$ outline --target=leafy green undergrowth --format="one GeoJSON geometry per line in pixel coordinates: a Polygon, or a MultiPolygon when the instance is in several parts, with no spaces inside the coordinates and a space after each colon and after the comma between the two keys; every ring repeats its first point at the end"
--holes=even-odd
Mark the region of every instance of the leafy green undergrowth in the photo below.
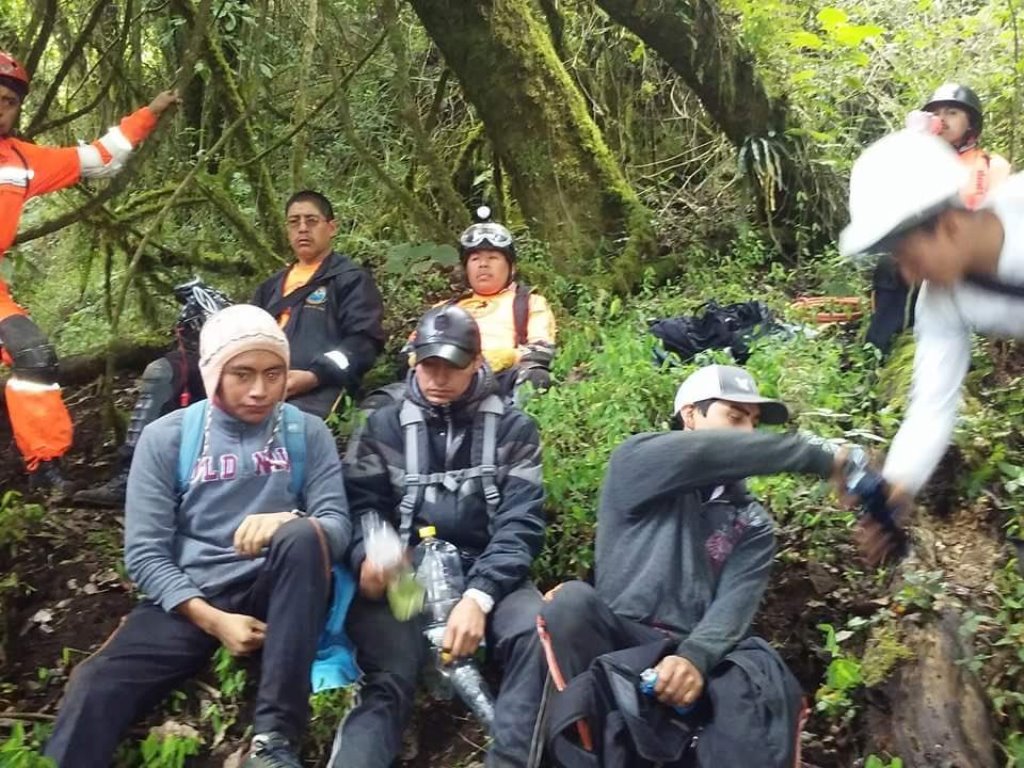
{"type": "MultiPolygon", "coordinates": [[[[786,400],[795,414],[791,427],[829,438],[845,438],[883,451],[897,428],[909,385],[913,343],[905,340],[882,366],[873,350],[863,344],[861,326],[817,326],[789,309],[795,277],[767,261],[766,254],[743,244],[713,267],[697,262],[684,281],[648,288],[629,300],[548,277],[546,296],[562,311],[554,390],[529,400],[526,407],[539,424],[543,439],[549,527],[546,545],[534,571],[542,586],[588,574],[592,568],[597,498],[610,452],[631,433],[668,429],[673,396],[678,383],[701,364],[733,361],[726,351],[707,352],[684,364],[655,365],[648,325],[654,319],[693,312],[705,301],[763,300],[790,326],[786,332],[753,341],[747,365],[765,394],[786,400]]],[[[809,569],[824,570],[832,582],[825,620],[809,621],[809,638],[800,638],[800,653],[817,658],[822,674],[816,685],[814,733],[846,736],[834,751],[876,767],[901,766],[899,756],[870,755],[860,736],[866,688],[877,685],[914,651],[903,641],[902,622],[927,617],[949,598],[949,573],[926,570],[904,573],[899,590],[890,589],[888,571],[871,572],[857,565],[850,540],[855,514],[837,504],[826,484],[806,477],[781,476],[752,479],[750,489],[767,504],[780,529],[777,579],[794,573],[806,582],[809,569]]],[[[1024,515],[1019,499],[1024,482],[1024,446],[1018,434],[1024,403],[1016,352],[979,342],[968,384],[967,403],[956,437],[961,463],[956,473],[955,504],[991,515],[1012,536],[1019,536],[1024,515]]],[[[960,595],[966,635],[972,639],[975,655],[969,662],[988,690],[1008,765],[1024,765],[1024,584],[1013,560],[997,569],[983,595],[960,595]]],[[[234,662],[222,656],[214,663],[212,690],[190,688],[167,705],[163,717],[194,724],[202,755],[224,742],[239,743],[248,735],[247,700],[254,684],[234,662]]],[[[352,702],[350,691],[316,696],[303,754],[311,763],[327,759],[336,726],[352,702]]],[[[187,765],[190,735],[173,734],[159,741],[148,735],[148,758],[134,745],[121,765],[187,765]]],[[[799,285],[828,284],[832,293],[862,293],[862,278],[827,260],[800,274],[799,285]]],[[[0,750],[31,749],[29,733],[0,742],[0,750]]],[[[813,614],[827,601],[811,596],[804,607],[813,614]]],[[[338,432],[348,432],[352,425],[338,423],[338,432]]]]}
{"type": "MultiPolygon", "coordinates": [[[[733,362],[728,352],[704,353],[683,366],[655,365],[652,349],[656,340],[646,332],[650,320],[692,312],[704,301],[762,300],[793,326],[789,332],[754,341],[747,365],[766,394],[784,399],[794,410],[793,428],[829,438],[844,438],[883,453],[898,428],[909,390],[913,355],[913,340],[904,339],[883,366],[875,350],[862,342],[863,327],[806,325],[789,307],[792,276],[770,268],[757,285],[745,284],[742,253],[715,269],[704,268],[684,285],[661,285],[627,301],[599,292],[573,294],[574,314],[561,326],[556,371],[559,387],[528,402],[527,410],[537,419],[543,439],[549,518],[548,540],[534,573],[543,585],[591,573],[599,487],[610,452],[625,438],[637,432],[668,429],[674,388],[698,366],[712,362],[733,362]]],[[[902,639],[904,622],[923,621],[944,605],[953,604],[976,626],[964,629],[975,640],[974,666],[988,690],[1008,765],[1024,765],[1024,606],[1024,584],[1013,561],[992,575],[993,587],[954,598],[948,593],[956,575],[943,571],[903,570],[900,588],[891,595],[889,571],[870,572],[858,564],[850,541],[856,515],[837,504],[826,484],[802,477],[784,475],[750,480],[751,490],[765,502],[780,526],[779,570],[826,566],[837,575],[838,622],[804,650],[817,656],[825,672],[816,696],[816,717],[824,720],[823,731],[836,726],[858,745],[865,688],[882,684],[896,666],[914,654],[902,639]]],[[[1013,350],[978,341],[966,392],[966,405],[955,435],[961,464],[939,482],[950,486],[951,504],[992,517],[1012,536],[1019,536],[1024,514],[1019,498],[1024,484],[1024,446],[1018,434],[1024,411],[1024,392],[1013,350]]],[[[815,279],[859,291],[861,278],[833,265],[815,279]]],[[[901,765],[899,757],[868,756],[871,765],[901,765]]]]}

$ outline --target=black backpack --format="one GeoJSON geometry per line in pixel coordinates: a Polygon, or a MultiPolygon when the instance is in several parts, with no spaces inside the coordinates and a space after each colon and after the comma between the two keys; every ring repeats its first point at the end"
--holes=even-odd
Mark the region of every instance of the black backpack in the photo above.
{"type": "Polygon", "coordinates": [[[699,704],[683,717],[639,691],[639,674],[676,649],[676,640],[666,640],[607,654],[595,660],[588,671],[570,681],[564,690],[553,694],[546,710],[544,730],[547,753],[555,765],[567,768],[721,768],[732,765],[747,768],[794,768],[797,760],[797,746],[803,708],[801,686],[774,649],[761,638],[746,638],[712,670],[699,704]],[[584,749],[579,736],[581,719],[588,734],[592,735],[592,750],[584,749]]]}
{"type": "Polygon", "coordinates": [[[686,362],[702,350],[730,348],[736,363],[742,364],[749,356],[748,341],[771,332],[778,327],[770,310],[763,303],[754,301],[724,305],[711,300],[700,307],[694,315],[663,319],[652,322],[649,331],[660,340],[666,351],[678,355],[681,362],[686,362]]]}

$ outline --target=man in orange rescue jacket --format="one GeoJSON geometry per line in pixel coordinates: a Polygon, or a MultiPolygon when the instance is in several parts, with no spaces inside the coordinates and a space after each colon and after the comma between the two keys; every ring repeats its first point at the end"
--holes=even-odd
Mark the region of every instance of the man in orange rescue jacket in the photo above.
{"type": "MultiPolygon", "coordinates": [[[[139,109],[90,145],[56,148],[38,146],[13,136],[30,81],[28,72],[11,54],[0,51],[0,260],[14,241],[25,200],[77,184],[80,179],[108,178],[118,172],[134,148],[152,132],[161,113],[180,99],[174,90],[160,93],[149,106],[139,109]]],[[[7,383],[5,398],[14,436],[31,477],[33,487],[64,490],[58,461],[72,443],[72,425],[57,382],[58,362],[54,347],[22,307],[15,303],[5,282],[0,278],[0,345],[3,362],[13,367],[7,383]]]]}

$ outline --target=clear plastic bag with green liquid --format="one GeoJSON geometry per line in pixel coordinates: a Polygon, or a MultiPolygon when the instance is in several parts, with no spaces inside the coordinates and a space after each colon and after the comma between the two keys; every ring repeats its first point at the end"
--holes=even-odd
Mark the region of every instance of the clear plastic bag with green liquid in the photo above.
{"type": "Polygon", "coordinates": [[[372,564],[395,575],[388,584],[386,594],[389,606],[394,616],[401,621],[408,621],[421,613],[424,603],[425,590],[416,578],[413,569],[406,559],[401,540],[394,528],[374,513],[368,513],[362,518],[366,556],[372,564]]]}

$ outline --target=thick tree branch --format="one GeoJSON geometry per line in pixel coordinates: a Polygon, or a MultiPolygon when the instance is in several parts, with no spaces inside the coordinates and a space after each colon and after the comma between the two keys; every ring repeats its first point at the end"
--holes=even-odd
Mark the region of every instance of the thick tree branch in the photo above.
{"type": "Polygon", "coordinates": [[[754,56],[745,49],[720,12],[716,0],[597,0],[597,4],[615,21],[632,31],[649,47],[658,53],[696,94],[712,119],[740,152],[740,164],[750,182],[770,234],[784,252],[795,251],[805,233],[818,227],[818,238],[827,243],[837,234],[843,202],[842,184],[832,169],[814,162],[806,143],[786,132],[794,127],[785,102],[772,97],[756,71],[754,56]]]}
{"type": "Polygon", "coordinates": [[[597,4],[615,21],[630,30],[660,55],[697,95],[707,112],[735,146],[740,147],[749,137],[785,129],[785,106],[772,100],[756,71],[753,56],[741,47],[713,0],[652,0],[642,3],[625,0],[597,0],[597,4]]]}
{"type": "Polygon", "coordinates": [[[230,196],[211,179],[200,178],[197,183],[202,193],[232,225],[241,239],[252,251],[256,259],[244,261],[249,267],[253,261],[268,268],[278,268],[283,260],[274,250],[272,245],[265,239],[259,229],[253,225],[239,209],[230,196]]]}
{"type": "Polygon", "coordinates": [[[25,60],[24,65],[29,74],[34,74],[52,33],[56,22],[58,6],[57,0],[45,0],[45,6],[41,3],[36,6],[42,11],[42,19],[31,48],[25,60]]]}

